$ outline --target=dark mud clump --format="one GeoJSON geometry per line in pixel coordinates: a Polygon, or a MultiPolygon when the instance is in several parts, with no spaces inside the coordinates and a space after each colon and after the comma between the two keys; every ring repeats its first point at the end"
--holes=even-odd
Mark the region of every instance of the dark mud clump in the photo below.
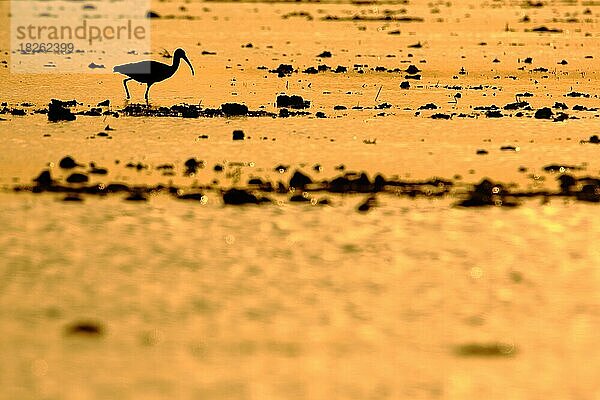
{"type": "Polygon", "coordinates": [[[299,171],[295,171],[295,172],[289,182],[289,186],[295,188],[302,189],[306,187],[308,185],[312,183],[312,179],[306,175],[299,171]]]}
{"type": "Polygon", "coordinates": [[[289,200],[290,202],[299,203],[306,203],[311,202],[310,198],[307,196],[303,194],[298,194],[291,196],[289,200]]]}
{"type": "Polygon", "coordinates": [[[60,160],[59,164],[60,168],[67,169],[71,169],[75,168],[79,166],[71,156],[65,156],[64,158],[60,160]]]}
{"type": "Polygon", "coordinates": [[[77,202],[81,202],[84,200],[77,194],[67,194],[62,200],[62,201],[67,202],[71,202],[75,203],[77,202]]]}
{"type": "Polygon", "coordinates": [[[297,95],[293,95],[289,96],[284,94],[277,96],[276,107],[281,108],[304,109],[310,107],[310,101],[304,100],[301,96],[297,95]]]}
{"type": "Polygon", "coordinates": [[[49,170],[43,170],[38,176],[32,180],[37,183],[38,186],[43,187],[47,187],[53,184],[54,182],[51,177],[51,174],[49,170]]]}
{"type": "Polygon", "coordinates": [[[463,207],[501,206],[516,206],[517,204],[507,200],[507,192],[501,184],[497,184],[487,179],[483,179],[480,183],[474,186],[473,190],[469,193],[469,197],[458,204],[458,206],[463,207]]]}
{"type": "Polygon", "coordinates": [[[78,173],[74,173],[67,177],[66,181],[69,183],[79,184],[80,183],[87,183],[89,180],[88,176],[84,174],[78,173]]]}
{"type": "Polygon", "coordinates": [[[146,18],[151,19],[159,19],[162,17],[159,14],[151,10],[147,12],[146,17],[146,18]]]}
{"type": "Polygon", "coordinates": [[[591,183],[585,184],[582,188],[580,192],[576,193],[577,200],[588,202],[596,203],[600,202],[600,180],[592,180],[595,182],[591,183]]]}
{"type": "Polygon", "coordinates": [[[370,193],[382,190],[386,180],[381,177],[381,180],[377,185],[368,178],[367,174],[363,172],[359,174],[350,172],[342,176],[336,178],[327,183],[327,190],[333,193],[370,193]]]}
{"type": "Polygon", "coordinates": [[[563,173],[570,170],[582,170],[582,167],[575,166],[573,165],[555,164],[551,164],[543,167],[543,170],[546,172],[556,173],[557,172],[563,173]]]}
{"type": "Polygon", "coordinates": [[[241,130],[234,130],[232,134],[232,140],[244,140],[245,138],[245,133],[241,130]]]}
{"type": "Polygon", "coordinates": [[[223,202],[228,205],[260,204],[259,199],[253,194],[245,190],[237,189],[233,188],[228,190],[223,193],[223,202]]]}
{"type": "Polygon", "coordinates": [[[74,106],[74,101],[70,102],[64,102],[56,99],[52,99],[49,105],[48,114],[48,120],[51,122],[68,121],[72,121],[76,120],[76,116],[68,107],[74,106]]]}
{"type": "Polygon", "coordinates": [[[250,117],[274,117],[278,114],[261,110],[252,111],[244,109],[244,105],[232,103],[232,106],[225,106],[226,112],[234,114],[227,114],[220,106],[218,109],[208,108],[203,108],[198,105],[192,105],[186,104],[174,105],[170,107],[150,107],[140,104],[130,104],[118,112],[120,112],[127,116],[142,117],[169,117],[192,118],[198,118],[202,117],[207,118],[226,117],[238,115],[242,115],[250,117]],[[236,114],[241,112],[246,112],[243,114],[236,114]]]}
{"type": "Polygon", "coordinates": [[[436,113],[430,116],[432,117],[429,118],[435,119],[446,120],[450,120],[452,116],[450,114],[440,113],[436,113]]]}
{"type": "Polygon", "coordinates": [[[455,347],[455,352],[458,356],[467,357],[511,357],[516,354],[516,350],[515,346],[511,344],[501,343],[470,343],[464,344],[455,347]]]}
{"type": "Polygon", "coordinates": [[[512,110],[525,109],[531,111],[531,108],[529,103],[525,101],[520,101],[516,102],[507,104],[503,107],[503,109],[508,111],[512,110]]]}
{"type": "Polygon", "coordinates": [[[500,118],[504,117],[504,116],[501,111],[487,111],[485,114],[486,117],[489,118],[500,118]]]}
{"type": "Polygon", "coordinates": [[[185,169],[186,167],[185,175],[189,176],[190,175],[197,173],[197,170],[204,167],[205,166],[204,161],[200,160],[196,160],[195,158],[190,158],[184,163],[185,169]]]}
{"type": "Polygon", "coordinates": [[[375,196],[369,196],[366,200],[357,207],[357,211],[362,212],[360,213],[365,213],[369,211],[377,205],[377,200],[375,196]]]}
{"type": "Polygon", "coordinates": [[[552,110],[548,107],[544,107],[544,108],[539,109],[535,112],[534,117],[534,118],[539,119],[551,119],[553,115],[553,114],[552,110]]]}
{"type": "Polygon", "coordinates": [[[177,195],[177,199],[182,200],[205,201],[205,197],[203,193],[199,192],[192,192],[190,193],[185,193],[177,195]]]}
{"type": "Polygon", "coordinates": [[[536,27],[529,30],[524,30],[527,32],[550,33],[561,33],[564,31],[563,30],[556,28],[549,28],[545,26],[539,26],[541,27],[536,27]]]}
{"type": "Polygon", "coordinates": [[[565,93],[565,97],[570,97],[577,98],[581,97],[586,98],[590,98],[590,94],[586,93],[576,92],[573,91],[566,94],[565,93]]]}
{"type": "Polygon", "coordinates": [[[435,110],[439,108],[436,104],[432,103],[428,103],[424,105],[418,107],[418,110],[435,110]]]}
{"type": "Polygon", "coordinates": [[[277,68],[273,70],[269,70],[270,73],[275,73],[280,77],[284,77],[289,76],[293,73],[295,72],[294,68],[292,65],[288,64],[280,64],[277,68]]]}
{"type": "Polygon", "coordinates": [[[422,71],[417,67],[416,66],[411,64],[407,69],[406,72],[407,73],[411,75],[414,75],[422,71]]]}
{"type": "Polygon", "coordinates": [[[577,184],[577,180],[571,175],[567,174],[563,174],[556,179],[559,181],[559,185],[562,194],[568,194],[572,193],[572,188],[577,184]]]}
{"type": "Polygon", "coordinates": [[[148,199],[141,190],[134,190],[130,195],[125,198],[126,201],[137,202],[146,202],[148,199]]]}
{"type": "Polygon", "coordinates": [[[225,116],[244,116],[248,114],[248,108],[246,105],[234,103],[226,103],[221,105],[221,109],[225,116]]]}
{"type": "Polygon", "coordinates": [[[75,322],[66,326],[64,332],[66,336],[71,336],[88,337],[90,338],[103,336],[105,333],[105,329],[99,322],[91,321],[78,321],[80,322],[75,322]]]}
{"type": "Polygon", "coordinates": [[[557,109],[564,110],[568,109],[568,107],[565,103],[559,102],[555,102],[555,103],[552,108],[557,109]]]}
{"type": "Polygon", "coordinates": [[[597,135],[593,135],[591,136],[590,136],[589,140],[581,140],[581,143],[600,144],[600,137],[597,135]]]}

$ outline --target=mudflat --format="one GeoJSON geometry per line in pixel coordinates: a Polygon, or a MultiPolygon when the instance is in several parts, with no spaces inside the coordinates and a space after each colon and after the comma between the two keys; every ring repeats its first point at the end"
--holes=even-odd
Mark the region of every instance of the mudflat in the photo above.
{"type": "MultiPolygon", "coordinates": [[[[83,64],[93,74],[52,72],[20,75],[11,71],[12,50],[8,30],[0,31],[0,326],[0,398],[18,399],[191,398],[210,399],[539,399],[596,399],[600,394],[595,334],[600,324],[599,234],[600,170],[598,51],[600,6],[592,2],[429,2],[413,1],[300,2],[152,2],[147,14],[153,32],[149,54],[131,49],[130,62],[151,59],[171,65],[176,47],[184,49],[196,75],[184,63],[171,79],[152,85],[149,104],[144,101],[145,86],[129,81],[130,100],[126,100],[123,80],[101,52],[77,52],[56,62],[83,64]]],[[[10,25],[10,1],[0,1],[0,24],[10,25]]]]}

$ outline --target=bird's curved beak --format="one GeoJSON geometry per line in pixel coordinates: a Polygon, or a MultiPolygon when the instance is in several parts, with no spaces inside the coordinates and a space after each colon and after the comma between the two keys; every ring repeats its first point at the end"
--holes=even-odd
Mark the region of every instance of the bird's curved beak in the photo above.
{"type": "Polygon", "coordinates": [[[190,61],[185,54],[184,56],[183,54],[182,58],[189,66],[191,70],[193,76],[194,75],[195,75],[194,69],[190,61]]]}

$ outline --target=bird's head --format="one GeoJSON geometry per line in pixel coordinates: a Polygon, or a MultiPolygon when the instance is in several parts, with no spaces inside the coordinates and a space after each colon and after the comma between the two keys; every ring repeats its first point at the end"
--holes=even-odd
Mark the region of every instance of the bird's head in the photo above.
{"type": "Polygon", "coordinates": [[[194,75],[195,75],[194,69],[191,63],[186,54],[185,50],[179,48],[175,50],[174,54],[174,58],[175,60],[182,59],[188,64],[191,70],[193,76],[194,75]]]}

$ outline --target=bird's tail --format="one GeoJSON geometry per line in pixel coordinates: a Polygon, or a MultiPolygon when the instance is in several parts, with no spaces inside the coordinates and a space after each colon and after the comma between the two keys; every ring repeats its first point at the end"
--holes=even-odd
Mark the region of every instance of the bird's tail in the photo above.
{"type": "Polygon", "coordinates": [[[121,73],[122,65],[118,65],[113,67],[113,72],[120,73],[121,73]]]}

